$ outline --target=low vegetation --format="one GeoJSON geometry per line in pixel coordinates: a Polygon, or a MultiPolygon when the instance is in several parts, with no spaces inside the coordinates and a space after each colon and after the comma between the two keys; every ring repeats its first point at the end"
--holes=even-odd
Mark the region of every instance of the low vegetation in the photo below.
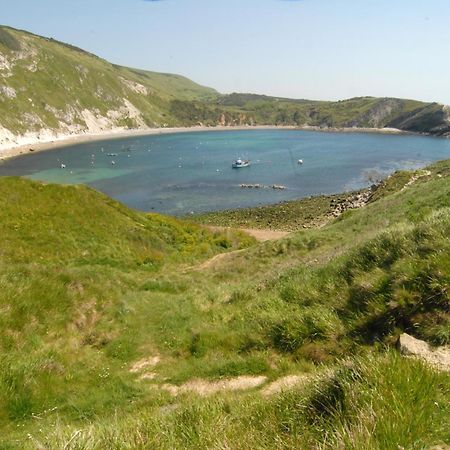
{"type": "MultiPolygon", "coordinates": [[[[399,357],[394,347],[398,334],[406,332],[436,345],[449,345],[450,225],[450,161],[443,161],[416,173],[399,172],[379,186],[364,208],[348,210],[335,219],[325,215],[336,196],[258,208],[259,220],[250,211],[214,213],[215,225],[240,225],[243,217],[262,227],[276,219],[278,211],[288,210],[282,220],[295,230],[285,239],[258,243],[240,231],[213,232],[198,224],[157,215],[138,213],[86,187],[46,185],[18,178],[0,179],[0,448],[84,448],[237,448],[427,448],[449,442],[450,379],[419,361],[399,357]],[[284,391],[265,389],[289,375],[300,380],[284,391]],[[224,390],[227,382],[231,380],[235,387],[224,390]],[[319,222],[322,227],[302,228],[319,222]]],[[[195,218],[210,223],[208,215],[195,218]]]]}

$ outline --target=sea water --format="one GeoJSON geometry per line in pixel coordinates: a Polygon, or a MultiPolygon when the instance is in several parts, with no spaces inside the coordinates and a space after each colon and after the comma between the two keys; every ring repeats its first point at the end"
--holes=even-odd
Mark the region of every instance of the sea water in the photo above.
{"type": "Polygon", "coordinates": [[[446,139],[411,135],[393,135],[358,133],[340,133],[291,130],[246,130],[242,131],[213,131],[143,136],[85,143],[44,152],[32,153],[8,160],[0,165],[0,175],[19,175],[47,182],[70,184],[81,183],[86,184],[136,209],[177,215],[268,204],[320,194],[326,194],[354,190],[367,186],[397,170],[419,168],[437,160],[450,158],[450,140],[446,139]],[[250,167],[232,169],[232,162],[239,157],[252,160],[250,167]],[[259,184],[261,188],[245,188],[240,185],[259,184]],[[286,189],[273,189],[273,185],[282,186],[286,189]]]}

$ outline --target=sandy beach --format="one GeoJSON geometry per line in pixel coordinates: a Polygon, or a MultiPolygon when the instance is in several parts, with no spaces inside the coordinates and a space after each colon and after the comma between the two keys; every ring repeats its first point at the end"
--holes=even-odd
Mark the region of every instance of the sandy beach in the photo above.
{"type": "Polygon", "coordinates": [[[281,130],[295,130],[348,133],[372,133],[395,134],[412,134],[398,129],[390,128],[327,128],[312,126],[301,126],[303,127],[289,126],[262,125],[260,126],[222,126],[208,127],[206,126],[163,128],[121,129],[106,130],[102,132],[77,134],[65,134],[53,135],[49,133],[43,138],[36,137],[35,139],[28,137],[25,144],[19,141],[11,145],[3,145],[0,149],[0,161],[34,152],[45,151],[82,143],[142,136],[181,133],[186,133],[212,131],[266,130],[280,129],[281,130]]]}
{"type": "Polygon", "coordinates": [[[180,133],[212,131],[242,130],[255,129],[296,129],[296,127],[256,126],[236,126],[232,127],[220,126],[213,127],[199,126],[193,127],[157,128],[127,129],[112,129],[94,133],[90,132],[79,134],[60,134],[34,140],[27,138],[27,142],[23,144],[19,142],[10,146],[6,146],[0,147],[0,161],[32,152],[37,152],[50,150],[82,143],[133,137],[180,133]]]}

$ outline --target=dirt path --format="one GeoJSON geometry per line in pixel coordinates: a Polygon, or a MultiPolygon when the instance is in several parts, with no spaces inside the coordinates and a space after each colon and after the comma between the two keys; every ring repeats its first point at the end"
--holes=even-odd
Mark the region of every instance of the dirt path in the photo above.
{"type": "Polygon", "coordinates": [[[262,389],[261,394],[264,396],[269,396],[280,393],[284,391],[289,390],[294,388],[298,385],[307,382],[309,378],[305,373],[301,375],[288,375],[280,378],[268,384],[262,389]]]}
{"type": "Polygon", "coordinates": [[[418,180],[423,177],[428,177],[432,175],[432,172],[428,170],[417,170],[410,179],[404,186],[400,191],[401,192],[402,192],[407,189],[407,188],[413,184],[418,180]]]}
{"type": "MultiPolygon", "coordinates": [[[[270,396],[293,388],[310,380],[310,376],[306,374],[290,374],[269,382],[267,376],[263,375],[256,376],[244,375],[216,380],[210,380],[198,378],[189,380],[181,385],[176,385],[168,383],[159,384],[158,383],[148,385],[165,391],[175,396],[185,393],[191,392],[201,396],[207,396],[226,391],[240,391],[258,388],[262,388],[260,392],[263,396],[270,396]]],[[[160,356],[151,356],[140,360],[133,363],[129,369],[129,372],[137,375],[139,380],[153,382],[157,376],[156,372],[148,372],[149,369],[154,369],[160,362],[160,356]]]]}
{"type": "Polygon", "coordinates": [[[290,232],[259,229],[247,229],[239,228],[239,230],[243,231],[255,238],[258,241],[263,242],[269,240],[276,240],[289,236],[290,232]]]}
{"type": "Polygon", "coordinates": [[[225,260],[229,259],[235,255],[244,251],[244,249],[240,250],[237,250],[225,253],[221,253],[213,257],[197,266],[189,268],[192,270],[195,270],[200,271],[208,269],[225,260]]]}
{"type": "Polygon", "coordinates": [[[208,226],[207,228],[213,231],[220,231],[224,232],[228,230],[235,230],[242,231],[248,234],[256,239],[257,241],[262,242],[270,240],[277,240],[288,236],[291,232],[281,231],[277,231],[266,229],[261,229],[239,228],[228,227],[212,226],[208,226]]]}
{"type": "Polygon", "coordinates": [[[208,396],[227,391],[245,391],[262,387],[259,391],[262,396],[267,397],[281,393],[285,391],[293,389],[300,385],[305,384],[312,378],[305,374],[300,375],[291,375],[285,376],[268,383],[267,376],[241,376],[214,381],[202,379],[196,379],[190,380],[179,386],[171,384],[162,384],[154,386],[169,393],[174,396],[190,392],[202,396],[208,396]]]}
{"type": "Polygon", "coordinates": [[[164,384],[159,387],[164,390],[165,390],[175,396],[187,392],[192,392],[202,396],[212,395],[224,391],[235,391],[246,390],[258,387],[265,383],[267,380],[267,376],[240,376],[238,377],[214,381],[199,379],[189,381],[180,386],[169,384],[164,384]]]}
{"type": "MultiPolygon", "coordinates": [[[[236,228],[226,227],[208,226],[207,228],[213,231],[240,230],[250,235],[260,242],[271,240],[277,240],[285,237],[290,234],[289,232],[268,230],[250,229],[236,228]]],[[[218,254],[206,261],[196,266],[189,267],[182,272],[186,272],[190,270],[202,271],[213,267],[219,263],[223,262],[244,251],[244,249],[218,254]]]]}

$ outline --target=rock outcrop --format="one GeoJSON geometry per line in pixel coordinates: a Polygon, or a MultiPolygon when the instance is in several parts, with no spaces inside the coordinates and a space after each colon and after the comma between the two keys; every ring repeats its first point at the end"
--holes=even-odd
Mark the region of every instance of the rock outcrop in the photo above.
{"type": "Polygon", "coordinates": [[[417,339],[404,332],[399,338],[398,342],[398,346],[401,353],[406,356],[415,357],[421,359],[436,368],[443,371],[450,371],[450,347],[446,347],[444,346],[433,349],[427,342],[417,339]]]}

